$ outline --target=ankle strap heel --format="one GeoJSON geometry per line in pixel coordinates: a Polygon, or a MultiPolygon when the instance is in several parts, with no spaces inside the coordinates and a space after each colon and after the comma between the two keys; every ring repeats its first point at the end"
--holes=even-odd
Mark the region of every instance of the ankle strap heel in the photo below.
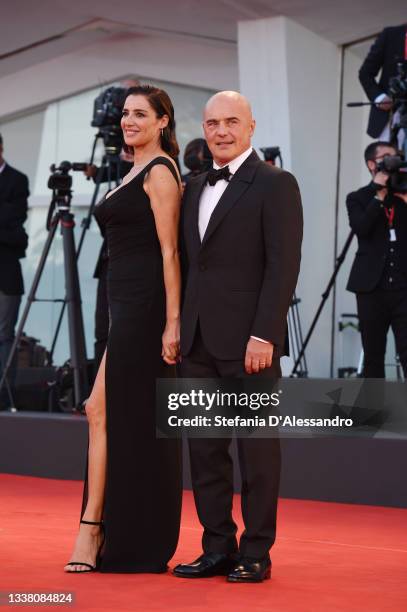
{"type": "Polygon", "coordinates": [[[80,523],[89,525],[100,526],[102,535],[102,541],[100,544],[96,557],[95,562],[95,566],[88,563],[79,561],[72,561],[66,564],[66,566],[83,566],[87,569],[81,570],[74,570],[73,572],[69,571],[68,573],[84,573],[97,571],[100,564],[101,558],[101,552],[104,544],[105,536],[104,525],[103,521],[88,521],[81,519],[80,523]]]}

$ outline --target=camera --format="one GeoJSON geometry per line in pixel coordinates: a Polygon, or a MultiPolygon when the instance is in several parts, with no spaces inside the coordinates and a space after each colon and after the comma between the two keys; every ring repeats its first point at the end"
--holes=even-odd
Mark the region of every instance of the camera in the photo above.
{"type": "Polygon", "coordinates": [[[397,67],[397,76],[391,78],[389,82],[389,92],[393,100],[394,109],[397,109],[399,115],[396,134],[399,129],[404,130],[404,152],[407,157],[407,58],[406,60],[398,62],[397,67]]]}
{"type": "Polygon", "coordinates": [[[91,127],[98,127],[103,139],[104,145],[107,151],[112,154],[117,154],[121,151],[123,144],[123,137],[120,123],[121,121],[122,111],[126,96],[126,89],[119,87],[110,87],[101,92],[94,102],[94,106],[93,117],[91,123],[91,127]]]}
{"type": "Polygon", "coordinates": [[[282,162],[282,158],[281,154],[280,147],[276,146],[273,146],[269,147],[263,147],[259,149],[263,153],[265,161],[272,164],[272,165],[276,165],[277,158],[280,162],[280,164],[281,168],[283,164],[282,162]]]}
{"type": "Polygon", "coordinates": [[[389,174],[388,187],[394,192],[407,193],[407,161],[405,161],[401,155],[386,155],[381,162],[377,163],[377,170],[389,174]]]}
{"type": "Polygon", "coordinates": [[[69,174],[70,170],[77,171],[84,171],[87,167],[87,163],[63,161],[58,167],[54,164],[50,165],[51,174],[47,183],[48,188],[58,192],[62,195],[69,195],[72,184],[72,178],[69,174]]]}
{"type": "Polygon", "coordinates": [[[92,127],[97,127],[104,128],[110,126],[120,127],[120,123],[122,111],[126,95],[126,91],[124,88],[116,87],[110,87],[101,92],[94,102],[94,107],[93,118],[91,124],[92,127]]]}
{"type": "Polygon", "coordinates": [[[50,165],[51,174],[48,181],[47,185],[49,189],[60,192],[64,193],[69,194],[72,184],[72,177],[68,174],[72,167],[70,162],[64,161],[58,167],[54,164],[50,165]]]}
{"type": "Polygon", "coordinates": [[[398,75],[390,78],[389,85],[389,92],[391,96],[399,101],[406,102],[407,100],[407,60],[402,61],[397,63],[397,69],[398,75]]]}

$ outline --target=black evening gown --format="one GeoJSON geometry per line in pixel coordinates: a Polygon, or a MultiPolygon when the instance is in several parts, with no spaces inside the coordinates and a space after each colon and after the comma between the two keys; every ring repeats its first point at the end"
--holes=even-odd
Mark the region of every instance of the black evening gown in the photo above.
{"type": "Polygon", "coordinates": [[[156,378],[168,376],[168,369],[161,357],[162,339],[166,318],[162,255],[149,199],[143,188],[144,177],[154,164],[165,164],[179,181],[171,161],[164,157],[156,157],[135,177],[97,205],[95,216],[108,242],[108,292],[110,323],[105,373],[107,430],[107,465],[104,516],[106,538],[100,568],[101,572],[163,572],[175,551],[179,534],[182,488],[181,446],[178,440],[157,439],[155,429],[155,392],[156,378]]]}

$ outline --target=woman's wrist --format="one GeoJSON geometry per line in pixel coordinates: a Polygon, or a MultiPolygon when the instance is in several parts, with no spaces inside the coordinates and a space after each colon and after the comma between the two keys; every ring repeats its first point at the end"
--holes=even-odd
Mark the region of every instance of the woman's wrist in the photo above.
{"type": "Polygon", "coordinates": [[[166,321],[167,325],[174,325],[180,323],[180,316],[178,315],[170,315],[169,317],[168,315],[166,321]]]}

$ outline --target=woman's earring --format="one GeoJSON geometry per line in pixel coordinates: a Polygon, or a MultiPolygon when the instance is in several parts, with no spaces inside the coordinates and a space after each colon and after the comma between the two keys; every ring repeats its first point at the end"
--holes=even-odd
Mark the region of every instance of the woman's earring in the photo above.
{"type": "Polygon", "coordinates": [[[163,137],[163,131],[164,131],[162,127],[161,129],[161,137],[163,137]]]}

